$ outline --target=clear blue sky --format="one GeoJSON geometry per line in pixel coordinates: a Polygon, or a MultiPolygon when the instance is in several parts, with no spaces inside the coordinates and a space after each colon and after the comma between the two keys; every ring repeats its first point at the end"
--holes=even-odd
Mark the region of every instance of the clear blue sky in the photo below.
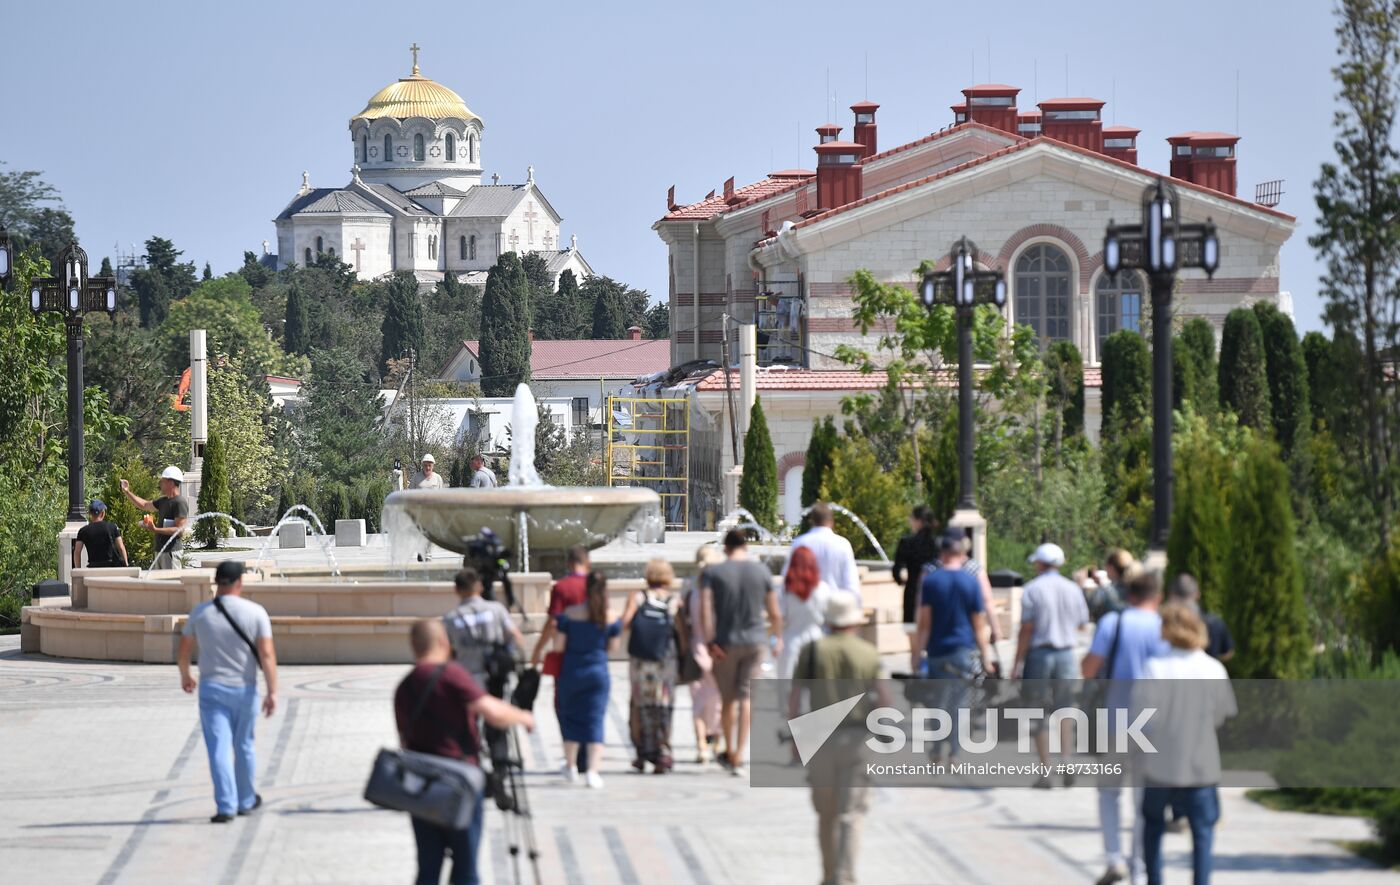
{"type": "Polygon", "coordinates": [[[373,92],[409,72],[409,44],[420,43],[423,73],[455,89],[486,122],[482,162],[508,182],[524,181],[527,163],[596,270],[666,297],[666,251],[649,226],[663,213],[666,188],[675,183],[679,200],[692,202],[733,174],[742,185],[772,169],[813,165],[813,128],[830,115],[826,81],[836,96],[836,122],[849,127],[849,103],[867,97],[880,103],[880,142],[889,147],[943,127],[964,86],[989,80],[1022,86],[1021,106],[1068,93],[1111,100],[1104,121],[1141,126],[1140,163],[1164,171],[1169,159],[1165,136],[1188,129],[1239,131],[1239,195],[1251,198],[1256,181],[1286,179],[1282,209],[1299,217],[1299,228],[1282,253],[1282,288],[1292,291],[1302,328],[1320,328],[1316,261],[1306,241],[1313,227],[1312,181],[1331,150],[1333,27],[1329,3],[1184,0],[1149,8],[1122,2],[871,2],[535,3],[529,4],[353,2],[29,2],[7,4],[0,63],[0,157],[14,169],[39,169],[59,188],[93,260],[153,235],[169,237],[189,258],[223,273],[275,235],[271,220],[295,193],[304,168],[316,187],[347,183],[353,155],[346,124],[373,92]]]}

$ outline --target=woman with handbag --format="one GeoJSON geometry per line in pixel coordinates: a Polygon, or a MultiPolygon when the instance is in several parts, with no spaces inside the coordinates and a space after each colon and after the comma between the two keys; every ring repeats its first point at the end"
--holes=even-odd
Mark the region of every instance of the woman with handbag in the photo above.
{"type": "Polygon", "coordinates": [[[649,562],[645,570],[646,589],[633,594],[629,599],[622,618],[623,628],[629,630],[630,729],[636,757],[631,765],[640,773],[650,761],[656,774],[666,774],[673,766],[670,736],[674,705],[674,692],[677,676],[677,646],[675,628],[679,598],[670,591],[675,575],[670,563],[658,558],[649,562]]]}
{"type": "Polygon", "coordinates": [[[698,549],[696,554],[697,574],[689,583],[680,616],[681,628],[678,634],[684,646],[680,655],[680,679],[689,685],[692,703],[692,710],[697,749],[697,764],[706,764],[710,759],[718,756],[717,746],[721,732],[721,698],[719,688],[713,674],[713,665],[702,630],[701,616],[701,577],[707,567],[724,561],[724,555],[718,547],[706,544],[698,549]]]}
{"type": "Polygon", "coordinates": [[[621,632],[622,620],[609,621],[606,577],[596,569],[587,576],[585,602],[567,607],[557,618],[557,647],[563,652],[558,683],[559,698],[558,711],[565,754],[564,778],[571,784],[578,781],[576,768],[581,745],[586,745],[587,763],[586,784],[596,790],[604,785],[598,770],[603,748],[605,718],[609,697],[608,646],[621,632]]]}

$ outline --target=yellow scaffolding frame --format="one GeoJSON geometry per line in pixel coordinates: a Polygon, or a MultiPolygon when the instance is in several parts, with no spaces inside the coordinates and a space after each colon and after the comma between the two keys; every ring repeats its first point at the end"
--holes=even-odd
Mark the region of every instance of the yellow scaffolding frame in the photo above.
{"type": "Polygon", "coordinates": [[[611,396],[607,398],[607,441],[605,459],[609,487],[637,485],[653,488],[661,498],[666,528],[689,531],[689,507],[690,401],[685,398],[654,398],[611,396]],[[624,427],[616,423],[620,406],[630,417],[630,426],[624,427]]]}

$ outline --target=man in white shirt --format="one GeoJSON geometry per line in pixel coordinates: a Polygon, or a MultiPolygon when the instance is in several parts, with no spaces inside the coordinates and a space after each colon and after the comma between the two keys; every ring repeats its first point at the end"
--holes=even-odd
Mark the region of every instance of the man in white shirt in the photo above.
{"type": "Polygon", "coordinates": [[[419,477],[414,484],[414,488],[421,489],[441,489],[444,485],[441,475],[435,473],[435,458],[430,452],[423,456],[421,465],[422,469],[419,477]]]}
{"type": "MultiPolygon", "coordinates": [[[[821,579],[833,588],[850,592],[860,601],[860,583],[854,554],[850,542],[833,531],[834,516],[831,508],[824,503],[817,503],[811,509],[808,517],[812,528],[793,541],[792,548],[805,547],[812,550],[817,559],[821,579]]],[[[782,571],[785,578],[787,567],[786,562],[782,571]]]]}
{"type": "Polygon", "coordinates": [[[470,465],[473,473],[470,483],[471,488],[497,488],[497,481],[495,475],[484,466],[484,458],[478,454],[471,459],[470,465]]]}

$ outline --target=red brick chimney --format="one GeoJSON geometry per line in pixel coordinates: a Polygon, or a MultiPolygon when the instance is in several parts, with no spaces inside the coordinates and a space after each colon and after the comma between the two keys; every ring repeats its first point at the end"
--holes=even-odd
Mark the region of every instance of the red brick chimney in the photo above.
{"type": "Polygon", "coordinates": [[[815,150],[818,156],[817,175],[817,211],[825,211],[861,199],[863,195],[863,171],[861,163],[865,146],[855,142],[829,141],[816,146],[815,150]]]}
{"type": "Polygon", "coordinates": [[[1019,88],[1002,84],[984,84],[963,89],[967,114],[970,121],[980,123],[1013,134],[1017,133],[1017,112],[1015,104],[1019,88]]]}
{"type": "Polygon", "coordinates": [[[1042,135],[1097,152],[1103,153],[1103,135],[1101,119],[1101,112],[1104,102],[1094,98],[1059,98],[1040,102],[1038,106],[1042,112],[1042,135]]]}
{"type": "Polygon", "coordinates": [[[1103,127],[1103,154],[1137,165],[1136,139],[1141,131],[1134,127],[1118,125],[1103,127]]]}
{"type": "Polygon", "coordinates": [[[867,101],[855,103],[850,108],[854,114],[854,121],[853,140],[864,146],[865,150],[862,159],[866,159],[878,152],[877,141],[877,130],[875,114],[880,105],[867,101]]]}
{"type": "Polygon", "coordinates": [[[1232,196],[1236,195],[1236,146],[1240,136],[1219,132],[1189,132],[1167,138],[1171,148],[1170,173],[1172,177],[1198,184],[1232,196]]]}
{"type": "Polygon", "coordinates": [[[627,328],[628,341],[640,341],[642,337],[642,328],[634,325],[627,328]]]}

